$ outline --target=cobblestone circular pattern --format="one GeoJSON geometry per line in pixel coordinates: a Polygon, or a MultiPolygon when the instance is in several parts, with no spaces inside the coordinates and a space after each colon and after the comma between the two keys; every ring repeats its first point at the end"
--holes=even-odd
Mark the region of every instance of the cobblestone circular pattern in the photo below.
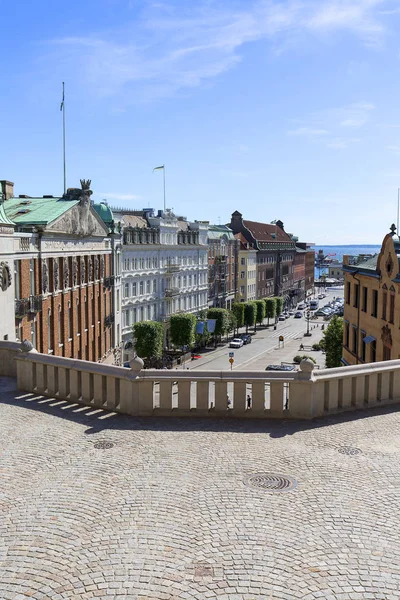
{"type": "Polygon", "coordinates": [[[395,406],[369,410],[367,418],[345,415],[312,421],[279,423],[269,420],[136,419],[99,411],[68,403],[53,402],[36,395],[4,390],[0,383],[0,600],[400,600],[400,496],[398,492],[400,476],[400,410],[395,406]],[[292,475],[299,483],[293,491],[278,493],[244,485],[252,475],[292,475]],[[339,448],[353,445],[365,451],[358,456],[337,456],[339,448]],[[94,450],[97,442],[114,443],[113,449],[94,450]]]}
{"type": "Polygon", "coordinates": [[[97,449],[102,449],[102,450],[106,449],[110,449],[114,447],[114,445],[112,442],[104,441],[99,441],[94,443],[94,448],[97,449]]]}
{"type": "Polygon", "coordinates": [[[294,489],[297,485],[297,481],[293,478],[285,475],[266,473],[256,473],[247,478],[245,482],[249,487],[260,489],[267,491],[276,492],[288,491],[294,489]]]}
{"type": "Polygon", "coordinates": [[[338,449],[339,453],[352,456],[355,455],[361,454],[363,452],[359,449],[354,447],[348,446],[344,446],[338,449]]]}

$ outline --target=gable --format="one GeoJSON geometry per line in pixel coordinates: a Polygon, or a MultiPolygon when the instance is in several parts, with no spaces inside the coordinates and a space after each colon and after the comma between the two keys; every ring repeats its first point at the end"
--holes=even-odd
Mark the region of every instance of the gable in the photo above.
{"type": "Polygon", "coordinates": [[[80,237],[96,236],[103,237],[107,236],[109,232],[107,227],[89,203],[82,204],[80,203],[74,205],[61,216],[47,225],[46,231],[63,233],[80,237]]]}

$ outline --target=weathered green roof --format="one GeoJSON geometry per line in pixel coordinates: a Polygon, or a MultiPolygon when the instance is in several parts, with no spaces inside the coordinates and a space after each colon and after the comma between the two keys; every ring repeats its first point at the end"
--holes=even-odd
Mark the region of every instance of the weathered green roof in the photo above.
{"type": "Polygon", "coordinates": [[[235,237],[231,229],[225,225],[209,225],[207,234],[209,239],[219,239],[225,236],[230,240],[235,240],[235,237]]]}
{"type": "Polygon", "coordinates": [[[113,221],[114,220],[112,211],[109,206],[105,203],[104,202],[100,202],[93,205],[93,207],[99,216],[103,221],[106,225],[110,226],[113,221]]]}
{"type": "Polygon", "coordinates": [[[55,220],[72,207],[80,202],[77,200],[67,200],[58,197],[48,198],[39,197],[37,198],[32,198],[10,198],[4,204],[6,216],[16,224],[37,225],[45,225],[55,220]]]}
{"type": "Polygon", "coordinates": [[[4,202],[1,202],[0,205],[0,225],[11,225],[15,226],[15,223],[8,218],[6,214],[4,206],[4,202]]]}

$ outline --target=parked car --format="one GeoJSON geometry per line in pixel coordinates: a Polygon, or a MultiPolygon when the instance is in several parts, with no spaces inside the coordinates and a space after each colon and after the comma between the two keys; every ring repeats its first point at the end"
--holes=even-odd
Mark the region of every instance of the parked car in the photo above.
{"type": "Polygon", "coordinates": [[[265,370],[268,371],[293,371],[295,370],[295,366],[291,365],[276,365],[270,364],[272,365],[268,365],[265,370]]]}
{"type": "Polygon", "coordinates": [[[302,318],[303,314],[301,311],[297,311],[294,316],[294,318],[302,318]]]}
{"type": "Polygon", "coordinates": [[[303,310],[308,306],[304,303],[300,303],[297,308],[300,310],[303,310]]]}
{"type": "Polygon", "coordinates": [[[281,321],[285,321],[286,319],[286,318],[282,313],[280,316],[279,314],[278,320],[281,321]]]}
{"type": "Polygon", "coordinates": [[[239,338],[235,338],[230,342],[229,347],[234,348],[239,348],[243,346],[244,344],[244,343],[243,339],[239,338]]]}
{"type": "Polygon", "coordinates": [[[288,312],[290,316],[293,316],[295,313],[295,311],[293,310],[289,310],[288,312]]]}
{"type": "Polygon", "coordinates": [[[242,333],[241,338],[243,341],[244,345],[250,344],[252,342],[252,338],[250,334],[243,334],[242,333]]]}

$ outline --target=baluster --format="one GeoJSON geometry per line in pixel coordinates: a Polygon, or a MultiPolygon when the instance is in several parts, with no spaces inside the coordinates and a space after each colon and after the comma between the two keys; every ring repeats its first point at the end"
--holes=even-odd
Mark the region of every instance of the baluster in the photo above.
{"type": "Polygon", "coordinates": [[[384,401],[389,399],[390,379],[390,371],[384,371],[379,375],[381,376],[380,393],[380,401],[384,401]]]}
{"type": "Polygon", "coordinates": [[[191,384],[191,380],[178,380],[178,410],[190,410],[190,404],[191,384]]]}
{"type": "Polygon", "coordinates": [[[63,367],[58,367],[58,395],[60,399],[68,400],[67,379],[67,369],[63,367]]]}
{"type": "Polygon", "coordinates": [[[246,382],[240,381],[234,381],[234,397],[233,404],[235,411],[244,411],[246,407],[246,382]]]}
{"type": "Polygon", "coordinates": [[[164,410],[171,411],[172,409],[172,391],[173,381],[169,380],[160,379],[159,386],[160,410],[164,410]]]}
{"type": "Polygon", "coordinates": [[[139,380],[138,383],[138,391],[139,415],[144,416],[152,415],[154,407],[153,394],[154,382],[151,380],[139,380]]]}
{"type": "Polygon", "coordinates": [[[341,395],[342,399],[341,406],[343,408],[347,408],[351,406],[352,394],[352,386],[351,377],[344,377],[342,380],[342,388],[341,395]]]}
{"type": "Polygon", "coordinates": [[[106,402],[106,397],[105,380],[103,375],[97,374],[93,374],[93,403],[90,397],[90,402],[95,406],[99,407],[103,407],[106,402]]]}
{"type": "Polygon", "coordinates": [[[283,382],[271,381],[270,388],[270,410],[277,414],[283,414],[283,382]]]}
{"type": "Polygon", "coordinates": [[[366,378],[367,382],[366,383],[366,399],[368,405],[372,405],[377,403],[378,393],[378,379],[376,373],[370,373],[366,378]]]}
{"type": "Polygon", "coordinates": [[[196,388],[196,410],[208,411],[209,407],[209,381],[202,380],[198,380],[196,388]]]}
{"type": "MultiPolygon", "coordinates": [[[[219,380],[215,384],[215,409],[218,411],[227,411],[227,382],[219,380]]],[[[232,403],[232,399],[231,400],[232,403]]]]}
{"type": "Polygon", "coordinates": [[[265,381],[257,381],[252,381],[252,404],[251,411],[253,412],[257,411],[258,412],[265,412],[265,381]]]}

